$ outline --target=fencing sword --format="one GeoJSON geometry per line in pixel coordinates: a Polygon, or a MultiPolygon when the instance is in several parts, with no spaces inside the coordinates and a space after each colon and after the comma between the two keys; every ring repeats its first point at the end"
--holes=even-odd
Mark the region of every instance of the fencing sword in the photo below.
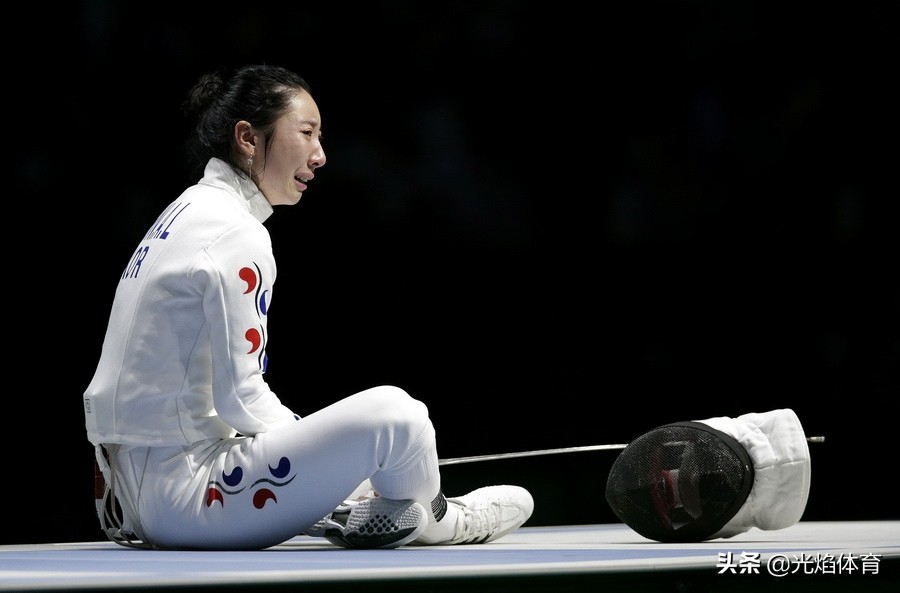
{"type": "MultiPolygon", "coordinates": [[[[507,453],[482,455],[440,459],[438,461],[439,465],[452,465],[493,460],[567,453],[607,450],[623,450],[628,444],[607,444],[604,445],[579,446],[507,453]]],[[[811,443],[821,443],[825,441],[825,436],[812,436],[805,439],[811,443]]]]}

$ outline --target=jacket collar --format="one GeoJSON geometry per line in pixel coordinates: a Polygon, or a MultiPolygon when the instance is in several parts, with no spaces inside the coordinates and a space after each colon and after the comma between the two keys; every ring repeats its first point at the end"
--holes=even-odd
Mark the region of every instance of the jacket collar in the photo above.
{"type": "Polygon", "coordinates": [[[205,168],[204,175],[199,183],[222,188],[237,198],[260,223],[264,222],[273,212],[273,208],[254,182],[243,173],[238,171],[223,160],[213,157],[208,162],[205,168]]]}

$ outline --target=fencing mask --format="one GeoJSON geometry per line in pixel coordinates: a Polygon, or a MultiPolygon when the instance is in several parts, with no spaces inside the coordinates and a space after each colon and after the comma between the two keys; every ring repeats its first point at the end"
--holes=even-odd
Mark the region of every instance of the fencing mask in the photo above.
{"type": "Polygon", "coordinates": [[[696,542],[719,537],[730,537],[754,527],[765,529],[781,529],[799,521],[806,504],[809,488],[809,454],[806,438],[794,411],[785,410],[748,414],[735,418],[713,418],[702,421],[679,422],[658,427],[634,439],[616,458],[607,481],[606,499],[616,516],[642,536],[661,542],[696,542]]]}

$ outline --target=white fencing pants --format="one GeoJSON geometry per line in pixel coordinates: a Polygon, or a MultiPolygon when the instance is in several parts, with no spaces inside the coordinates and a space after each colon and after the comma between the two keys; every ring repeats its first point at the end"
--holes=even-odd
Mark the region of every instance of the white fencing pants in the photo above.
{"type": "Polygon", "coordinates": [[[441,489],[434,428],[425,405],[397,387],[380,386],[352,395],[282,428],[252,437],[204,440],[189,446],[106,446],[109,466],[98,451],[98,462],[122,507],[126,524],[140,540],[155,547],[178,549],[259,549],[279,544],[297,535],[336,508],[347,497],[369,483],[381,497],[417,500],[428,510],[441,489]]]}

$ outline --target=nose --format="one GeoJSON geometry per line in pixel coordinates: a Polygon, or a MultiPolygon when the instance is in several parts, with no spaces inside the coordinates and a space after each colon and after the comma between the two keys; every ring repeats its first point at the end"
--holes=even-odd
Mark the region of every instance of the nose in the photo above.
{"type": "Polygon", "coordinates": [[[316,151],[310,156],[309,165],[310,169],[315,169],[324,166],[326,162],[326,156],[324,150],[320,145],[317,151],[316,151]]]}

